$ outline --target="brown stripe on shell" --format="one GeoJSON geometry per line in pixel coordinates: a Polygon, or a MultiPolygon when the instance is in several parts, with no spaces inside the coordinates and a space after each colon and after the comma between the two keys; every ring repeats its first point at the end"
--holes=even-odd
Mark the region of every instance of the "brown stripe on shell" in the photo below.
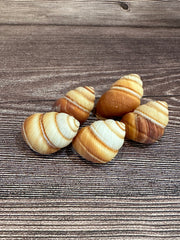
{"type": "Polygon", "coordinates": [[[78,138],[78,145],[83,149],[84,153],[88,154],[86,153],[90,154],[89,155],[93,160],[92,161],[96,163],[100,163],[98,162],[102,163],[106,163],[106,161],[103,161],[105,160],[96,156],[91,152],[91,148],[88,148],[88,144],[87,146],[84,146],[83,142],[81,142],[81,138],[78,138]]]}
{"type": "Polygon", "coordinates": [[[34,151],[36,151],[32,146],[29,141],[27,137],[26,128],[24,127],[27,119],[26,118],[22,126],[22,134],[25,141],[30,148],[34,151]]]}
{"type": "Polygon", "coordinates": [[[125,130],[125,124],[122,125],[119,121],[115,121],[119,128],[120,127],[124,132],[125,130]]]}
{"type": "Polygon", "coordinates": [[[62,137],[68,141],[72,139],[71,137],[70,139],[66,137],[63,135],[58,127],[57,121],[56,118],[59,113],[57,113],[53,116],[55,117],[54,122],[55,120],[56,127],[59,133],[62,137]]]}
{"type": "MultiPolygon", "coordinates": [[[[89,114],[89,109],[86,108],[80,104],[76,102],[71,98],[68,96],[66,96],[67,102],[69,99],[70,101],[69,100],[70,103],[71,104],[72,104],[76,107],[80,109],[80,110],[85,112],[86,114],[88,112],[89,114]]],[[[93,102],[93,101],[92,100],[92,102],[93,102]]]]}
{"type": "Polygon", "coordinates": [[[93,87],[85,86],[84,88],[88,90],[88,91],[94,95],[95,92],[93,87]]]}
{"type": "MultiPolygon", "coordinates": [[[[70,122],[70,117],[73,117],[69,115],[67,117],[67,123],[70,129],[74,132],[76,132],[76,130],[72,128],[72,126],[70,122]]],[[[75,120],[74,121],[75,123],[75,120]]],[[[72,138],[71,137],[71,139],[72,139],[72,138]]]]}
{"type": "MultiPolygon", "coordinates": [[[[95,101],[90,98],[92,97],[90,97],[84,92],[79,91],[78,89],[77,89],[72,90],[79,93],[77,94],[79,94],[86,98],[87,99],[89,100],[87,101],[93,102],[95,101]]],[[[91,92],[87,89],[88,90],[92,95],[92,92],[91,92]]],[[[87,88],[83,87],[84,88],[86,89],[87,88]]],[[[84,105],[83,107],[85,108],[84,105]]],[[[95,94],[93,94],[93,95],[94,95],[95,94]]],[[[79,104],[79,103],[78,102],[78,104],[79,104]]],[[[88,109],[87,108],[87,110],[88,110],[88,109]]]]}
{"type": "Polygon", "coordinates": [[[137,141],[143,143],[149,144],[153,143],[159,139],[161,138],[164,133],[164,128],[163,128],[159,126],[147,119],[145,119],[139,115],[137,115],[135,119],[136,124],[136,128],[137,134],[135,141],[137,141]]]}
{"type": "MultiPolygon", "coordinates": [[[[110,130],[111,131],[120,138],[123,139],[124,139],[123,135],[122,135],[119,133],[114,130],[116,129],[113,129],[110,125],[109,126],[105,120],[104,122],[105,124],[110,130]]],[[[119,127],[123,130],[120,126],[116,123],[118,126],[119,127]]],[[[115,122],[116,122],[116,121],[115,120],[115,122]]]]}
{"type": "MultiPolygon", "coordinates": [[[[146,114],[148,113],[141,110],[142,109],[137,109],[137,111],[142,113],[146,116],[147,115],[150,119],[153,117],[151,116],[148,114],[146,114]]],[[[163,124],[162,124],[160,120],[156,119],[152,119],[157,122],[161,125],[165,125],[163,124]]],[[[163,114],[166,116],[169,116],[165,114],[163,114]]],[[[140,115],[139,112],[138,114],[140,115]]],[[[156,107],[156,109],[157,109],[157,108],[156,107]]],[[[159,109],[158,110],[159,112],[159,109]]],[[[146,117],[146,119],[147,119],[147,118],[146,117]]],[[[150,120],[149,119],[149,121],[150,121],[150,120]]]]}
{"type": "Polygon", "coordinates": [[[49,139],[45,131],[44,124],[43,125],[43,120],[44,114],[42,114],[39,119],[39,126],[43,136],[44,137],[46,141],[49,146],[55,149],[57,149],[57,148],[49,139]]]}
{"type": "MultiPolygon", "coordinates": [[[[125,78],[127,77],[122,77],[121,80],[124,80],[122,79],[129,81],[137,83],[138,85],[142,87],[142,84],[141,84],[137,81],[133,79],[125,78]]],[[[138,79],[142,82],[141,78],[138,79]]]]}
{"type": "Polygon", "coordinates": [[[99,158],[93,154],[80,142],[79,143],[84,150],[86,152],[90,155],[88,156],[91,156],[91,161],[95,163],[106,163],[106,161],[103,161],[105,160],[99,158]]]}
{"type": "MultiPolygon", "coordinates": [[[[138,97],[130,92],[126,91],[122,89],[112,89],[115,91],[122,92],[126,94],[130,94],[129,95],[134,97],[139,100],[140,98],[140,94],[139,93],[135,93],[139,95],[139,97],[138,97]]],[[[134,90],[130,89],[129,90],[136,92],[134,90]]],[[[128,88],[126,87],[122,86],[125,88],[128,88]]],[[[112,90],[111,88],[110,90],[112,90]]]]}
{"type": "MultiPolygon", "coordinates": [[[[126,88],[132,91],[141,96],[141,94],[137,91],[136,90],[136,89],[125,86],[122,84],[118,84],[116,85],[111,86],[114,87],[121,87],[126,88]]],[[[124,91],[121,89],[116,89],[119,90],[124,91]]],[[[128,91],[128,93],[129,93],[129,92],[128,91]]]]}
{"type": "MultiPolygon", "coordinates": [[[[164,112],[162,109],[158,108],[159,107],[153,104],[151,105],[147,105],[151,107],[152,107],[158,111],[159,112],[166,116],[168,116],[168,113],[164,112]]],[[[165,108],[165,106],[161,104],[157,101],[158,103],[159,104],[165,108]]],[[[145,114],[145,113],[144,112],[144,114],[145,114]]]]}
{"type": "Polygon", "coordinates": [[[103,146],[112,152],[116,153],[118,151],[116,150],[115,150],[106,145],[103,141],[102,143],[102,140],[97,137],[99,136],[96,136],[92,129],[89,127],[89,130],[90,132],[96,140],[100,142],[103,146]]]}
{"type": "MultiPolygon", "coordinates": [[[[74,121],[73,119],[74,123],[74,126],[75,124],[76,128],[79,128],[79,125],[77,123],[78,119],[77,121],[74,117],[74,121]]],[[[76,131],[77,130],[73,131],[76,132],[76,131]]]]}
{"type": "Polygon", "coordinates": [[[164,108],[168,109],[168,105],[164,100],[162,104],[162,101],[157,101],[158,103],[159,104],[163,106],[164,108]],[[164,103],[164,104],[163,105],[163,103],[164,103]]]}

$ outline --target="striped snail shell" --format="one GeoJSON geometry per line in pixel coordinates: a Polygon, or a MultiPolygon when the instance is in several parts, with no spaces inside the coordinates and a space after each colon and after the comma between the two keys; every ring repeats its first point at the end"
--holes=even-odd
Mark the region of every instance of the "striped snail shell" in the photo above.
{"type": "Polygon", "coordinates": [[[160,139],[164,133],[165,128],[168,123],[168,105],[166,102],[162,101],[151,101],[146,104],[140,105],[134,112],[130,113],[127,114],[123,116],[122,121],[126,126],[126,138],[142,143],[149,144],[153,143],[160,139]]]}
{"type": "Polygon", "coordinates": [[[127,113],[132,111],[140,105],[140,100],[143,95],[143,89],[142,85],[143,85],[142,81],[139,75],[135,74],[131,74],[124,76],[113,84],[109,90],[102,95],[97,103],[96,108],[96,116],[101,119],[117,117],[119,117],[127,113]]]}
{"type": "Polygon", "coordinates": [[[81,123],[85,122],[89,116],[90,113],[94,107],[95,95],[94,89],[93,87],[86,86],[82,87],[79,87],[66,93],[66,95],[62,98],[57,99],[53,106],[53,110],[59,112],[64,112],[68,114],[73,116],[81,123]]]}
{"type": "Polygon", "coordinates": [[[25,141],[32,150],[41,154],[50,154],[55,152],[71,143],[77,132],[79,128],[79,121],[73,117],[65,113],[49,112],[44,114],[42,113],[36,113],[26,118],[22,126],[22,134],[25,141]]]}
{"type": "Polygon", "coordinates": [[[95,163],[106,163],[112,160],[117,154],[124,142],[125,132],[125,126],[122,122],[111,120],[113,119],[109,119],[104,121],[100,120],[96,121],[89,126],[88,126],[81,128],[76,136],[73,140],[72,145],[76,152],[78,153],[87,160],[88,160],[95,163]]]}

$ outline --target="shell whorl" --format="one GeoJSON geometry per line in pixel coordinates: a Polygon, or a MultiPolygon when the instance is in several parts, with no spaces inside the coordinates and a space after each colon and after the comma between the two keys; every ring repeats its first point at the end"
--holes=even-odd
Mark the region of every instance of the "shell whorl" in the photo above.
{"type": "Polygon", "coordinates": [[[125,123],[126,127],[126,138],[130,139],[134,141],[147,144],[151,144],[155,142],[160,139],[163,135],[164,133],[164,129],[168,123],[168,106],[166,102],[160,101],[151,101],[146,104],[141,105],[133,112],[128,113],[124,115],[121,121],[125,123]]]}
{"type": "Polygon", "coordinates": [[[109,119],[104,121],[100,120],[96,121],[89,126],[85,127],[80,130],[75,138],[72,143],[73,147],[81,156],[90,161],[97,163],[105,163],[110,161],[115,157],[118,152],[118,151],[122,146],[124,142],[125,132],[125,126],[123,123],[109,119]]]}
{"type": "Polygon", "coordinates": [[[125,133],[125,128],[124,124],[117,121],[115,121],[111,119],[106,119],[108,120],[102,121],[104,120],[96,121],[91,125],[90,124],[90,128],[94,134],[99,140],[100,141],[109,148],[110,148],[116,151],[120,149],[123,143],[120,139],[124,139],[125,133]]]}
{"type": "Polygon", "coordinates": [[[124,76],[118,80],[112,85],[111,89],[114,89],[125,92],[134,96],[138,98],[140,100],[143,95],[143,87],[142,89],[143,84],[141,79],[139,75],[137,74],[129,74],[124,76]]]}
{"type": "Polygon", "coordinates": [[[140,100],[143,94],[143,84],[141,79],[139,75],[135,74],[128,74],[130,75],[126,75],[118,80],[116,82],[112,84],[111,88],[102,95],[98,101],[96,105],[96,114],[97,118],[102,119],[112,118],[116,117],[120,117],[127,113],[132,111],[137,108],[140,104],[140,100]]]}
{"type": "Polygon", "coordinates": [[[159,126],[163,128],[165,128],[168,123],[168,105],[166,102],[162,101],[151,101],[146,104],[141,105],[135,109],[134,113],[136,113],[149,120],[159,126]]]}
{"type": "Polygon", "coordinates": [[[85,86],[83,87],[78,87],[75,89],[68,91],[64,97],[59,99],[55,102],[54,107],[53,109],[58,112],[64,112],[73,116],[82,123],[88,118],[90,113],[94,107],[95,95],[94,88],[89,86],[85,86]]]}
{"type": "Polygon", "coordinates": [[[69,98],[71,102],[80,108],[84,111],[86,112],[90,112],[93,108],[94,107],[94,103],[95,97],[94,89],[95,88],[86,86],[84,87],[79,87],[66,93],[66,96],[65,96],[69,101],[69,98]]]}
{"type": "Polygon", "coordinates": [[[55,152],[71,143],[77,132],[79,128],[79,121],[73,117],[65,113],[50,112],[45,114],[39,113],[34,114],[28,117],[24,122],[22,128],[22,132],[24,139],[31,149],[41,154],[50,154],[55,152]]]}

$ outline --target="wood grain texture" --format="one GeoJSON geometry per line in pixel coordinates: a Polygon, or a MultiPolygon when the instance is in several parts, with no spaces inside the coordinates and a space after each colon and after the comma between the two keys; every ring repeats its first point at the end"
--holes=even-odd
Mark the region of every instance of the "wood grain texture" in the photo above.
{"type": "MultiPolygon", "coordinates": [[[[82,197],[109,196],[113,197],[122,196],[147,196],[158,195],[179,196],[180,190],[179,146],[180,135],[179,128],[180,118],[179,109],[180,97],[161,98],[161,100],[165,100],[169,103],[170,119],[164,135],[161,140],[152,145],[144,146],[146,145],[126,141],[122,149],[113,161],[105,165],[98,165],[87,162],[76,154],[70,146],[50,156],[42,156],[32,151],[23,141],[20,130],[23,121],[25,117],[35,112],[43,112],[50,111],[53,101],[41,101],[9,103],[3,106],[2,110],[0,132],[1,145],[0,180],[0,197],[33,197],[56,198],[65,197],[69,198],[76,197],[82,197]]],[[[97,119],[92,115],[84,125],[88,125],[97,119]]],[[[145,98],[144,102],[155,98],[145,98]]]]}
{"type": "Polygon", "coordinates": [[[170,240],[179,239],[180,231],[180,197],[169,198],[165,197],[139,198],[100,198],[96,197],[91,199],[68,199],[44,200],[40,199],[24,200],[15,199],[9,200],[0,200],[0,229],[1,239],[76,239],[125,239],[129,240],[134,239],[166,239],[170,240]]]}
{"type": "Polygon", "coordinates": [[[13,101],[54,100],[71,89],[81,85],[91,85],[95,87],[96,95],[98,97],[109,88],[111,84],[123,75],[133,72],[140,74],[143,80],[145,96],[170,96],[180,94],[180,86],[179,82],[180,74],[179,62],[180,50],[180,29],[162,29],[103,27],[70,27],[48,26],[43,27],[39,26],[0,26],[0,78],[2,90],[0,96],[2,102],[13,101]]]}
{"type": "MultiPolygon", "coordinates": [[[[10,26],[0,26],[0,43],[1,53],[0,57],[1,105],[0,148],[1,152],[0,173],[1,177],[0,182],[0,197],[42,197],[47,198],[66,197],[125,196],[164,195],[175,196],[179,195],[179,148],[180,134],[179,130],[180,110],[179,78],[180,74],[179,63],[179,45],[180,35],[179,29],[154,29],[94,27],[10,26]],[[23,141],[20,131],[22,122],[27,116],[36,112],[42,112],[51,111],[54,100],[73,88],[84,85],[91,85],[95,87],[97,99],[116,80],[121,76],[132,72],[139,73],[142,77],[144,85],[144,95],[143,102],[153,99],[167,101],[169,105],[170,120],[164,136],[160,141],[153,145],[147,146],[126,141],[124,146],[114,161],[104,166],[99,166],[88,163],[74,153],[70,146],[51,156],[41,156],[31,151],[23,141]]],[[[92,123],[96,118],[92,115],[85,125],[92,123]]]]}
{"type": "MultiPolygon", "coordinates": [[[[180,144],[180,49],[180,30],[179,1],[104,1],[43,1],[39,0],[15,1],[0,1],[0,108],[0,239],[16,239],[20,240],[45,239],[115,239],[121,240],[162,239],[175,240],[180,238],[180,166],[179,162],[180,144]],[[106,165],[91,164],[77,155],[70,146],[50,156],[41,156],[30,150],[23,141],[20,130],[23,120],[32,113],[50,111],[54,100],[63,95],[69,90],[78,86],[91,85],[95,87],[97,99],[116,80],[123,75],[132,72],[140,74],[144,84],[144,94],[143,103],[152,100],[165,100],[169,103],[170,121],[161,140],[154,144],[149,146],[126,141],[122,149],[114,160],[106,165]]],[[[85,125],[92,123],[96,118],[92,113],[85,125]]]]}
{"type": "Polygon", "coordinates": [[[130,26],[152,26],[157,27],[161,26],[176,27],[180,27],[180,5],[178,0],[169,1],[162,1],[152,0],[147,1],[143,0],[137,1],[128,0],[130,1],[108,0],[99,0],[95,1],[91,0],[87,1],[83,0],[58,0],[54,1],[46,0],[48,1],[38,0],[34,1],[30,0],[22,1],[7,0],[5,1],[0,1],[0,7],[1,11],[0,18],[0,24],[45,24],[68,25],[87,25],[130,26]]]}

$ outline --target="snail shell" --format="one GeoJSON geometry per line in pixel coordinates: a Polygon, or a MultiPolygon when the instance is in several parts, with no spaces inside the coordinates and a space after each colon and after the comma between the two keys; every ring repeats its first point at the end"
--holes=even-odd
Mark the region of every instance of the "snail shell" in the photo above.
{"type": "Polygon", "coordinates": [[[95,88],[86,86],[84,87],[79,87],[66,93],[66,94],[63,98],[59,98],[55,103],[53,107],[53,110],[59,112],[64,112],[75,117],[81,123],[85,122],[89,116],[90,113],[94,107],[95,95],[94,89],[95,88]]]}
{"type": "Polygon", "coordinates": [[[126,138],[142,143],[149,144],[153,143],[161,138],[164,133],[164,129],[168,123],[168,105],[166,102],[162,101],[151,101],[146,104],[140,105],[134,112],[124,115],[122,119],[122,122],[124,122],[126,126],[126,138]]]}
{"type": "Polygon", "coordinates": [[[79,126],[80,122],[73,117],[65,113],[50,112],[45,114],[39,113],[34,114],[26,118],[22,126],[22,134],[26,143],[28,144],[31,149],[41,154],[50,154],[55,152],[71,143],[73,139],[77,133],[79,126]]]}
{"type": "Polygon", "coordinates": [[[76,136],[73,140],[72,144],[75,151],[79,153],[81,156],[90,161],[96,163],[105,163],[111,161],[116,155],[123,144],[124,143],[125,131],[125,127],[124,123],[110,119],[104,121],[100,120],[96,121],[89,126],[88,126],[81,128],[76,136]]]}
{"type": "Polygon", "coordinates": [[[135,74],[129,74],[116,81],[111,87],[108,91],[103,94],[97,103],[96,108],[96,116],[101,119],[106,118],[120,117],[121,116],[136,109],[140,104],[140,100],[143,94],[142,80],[141,79],[139,75],[135,74]]]}

